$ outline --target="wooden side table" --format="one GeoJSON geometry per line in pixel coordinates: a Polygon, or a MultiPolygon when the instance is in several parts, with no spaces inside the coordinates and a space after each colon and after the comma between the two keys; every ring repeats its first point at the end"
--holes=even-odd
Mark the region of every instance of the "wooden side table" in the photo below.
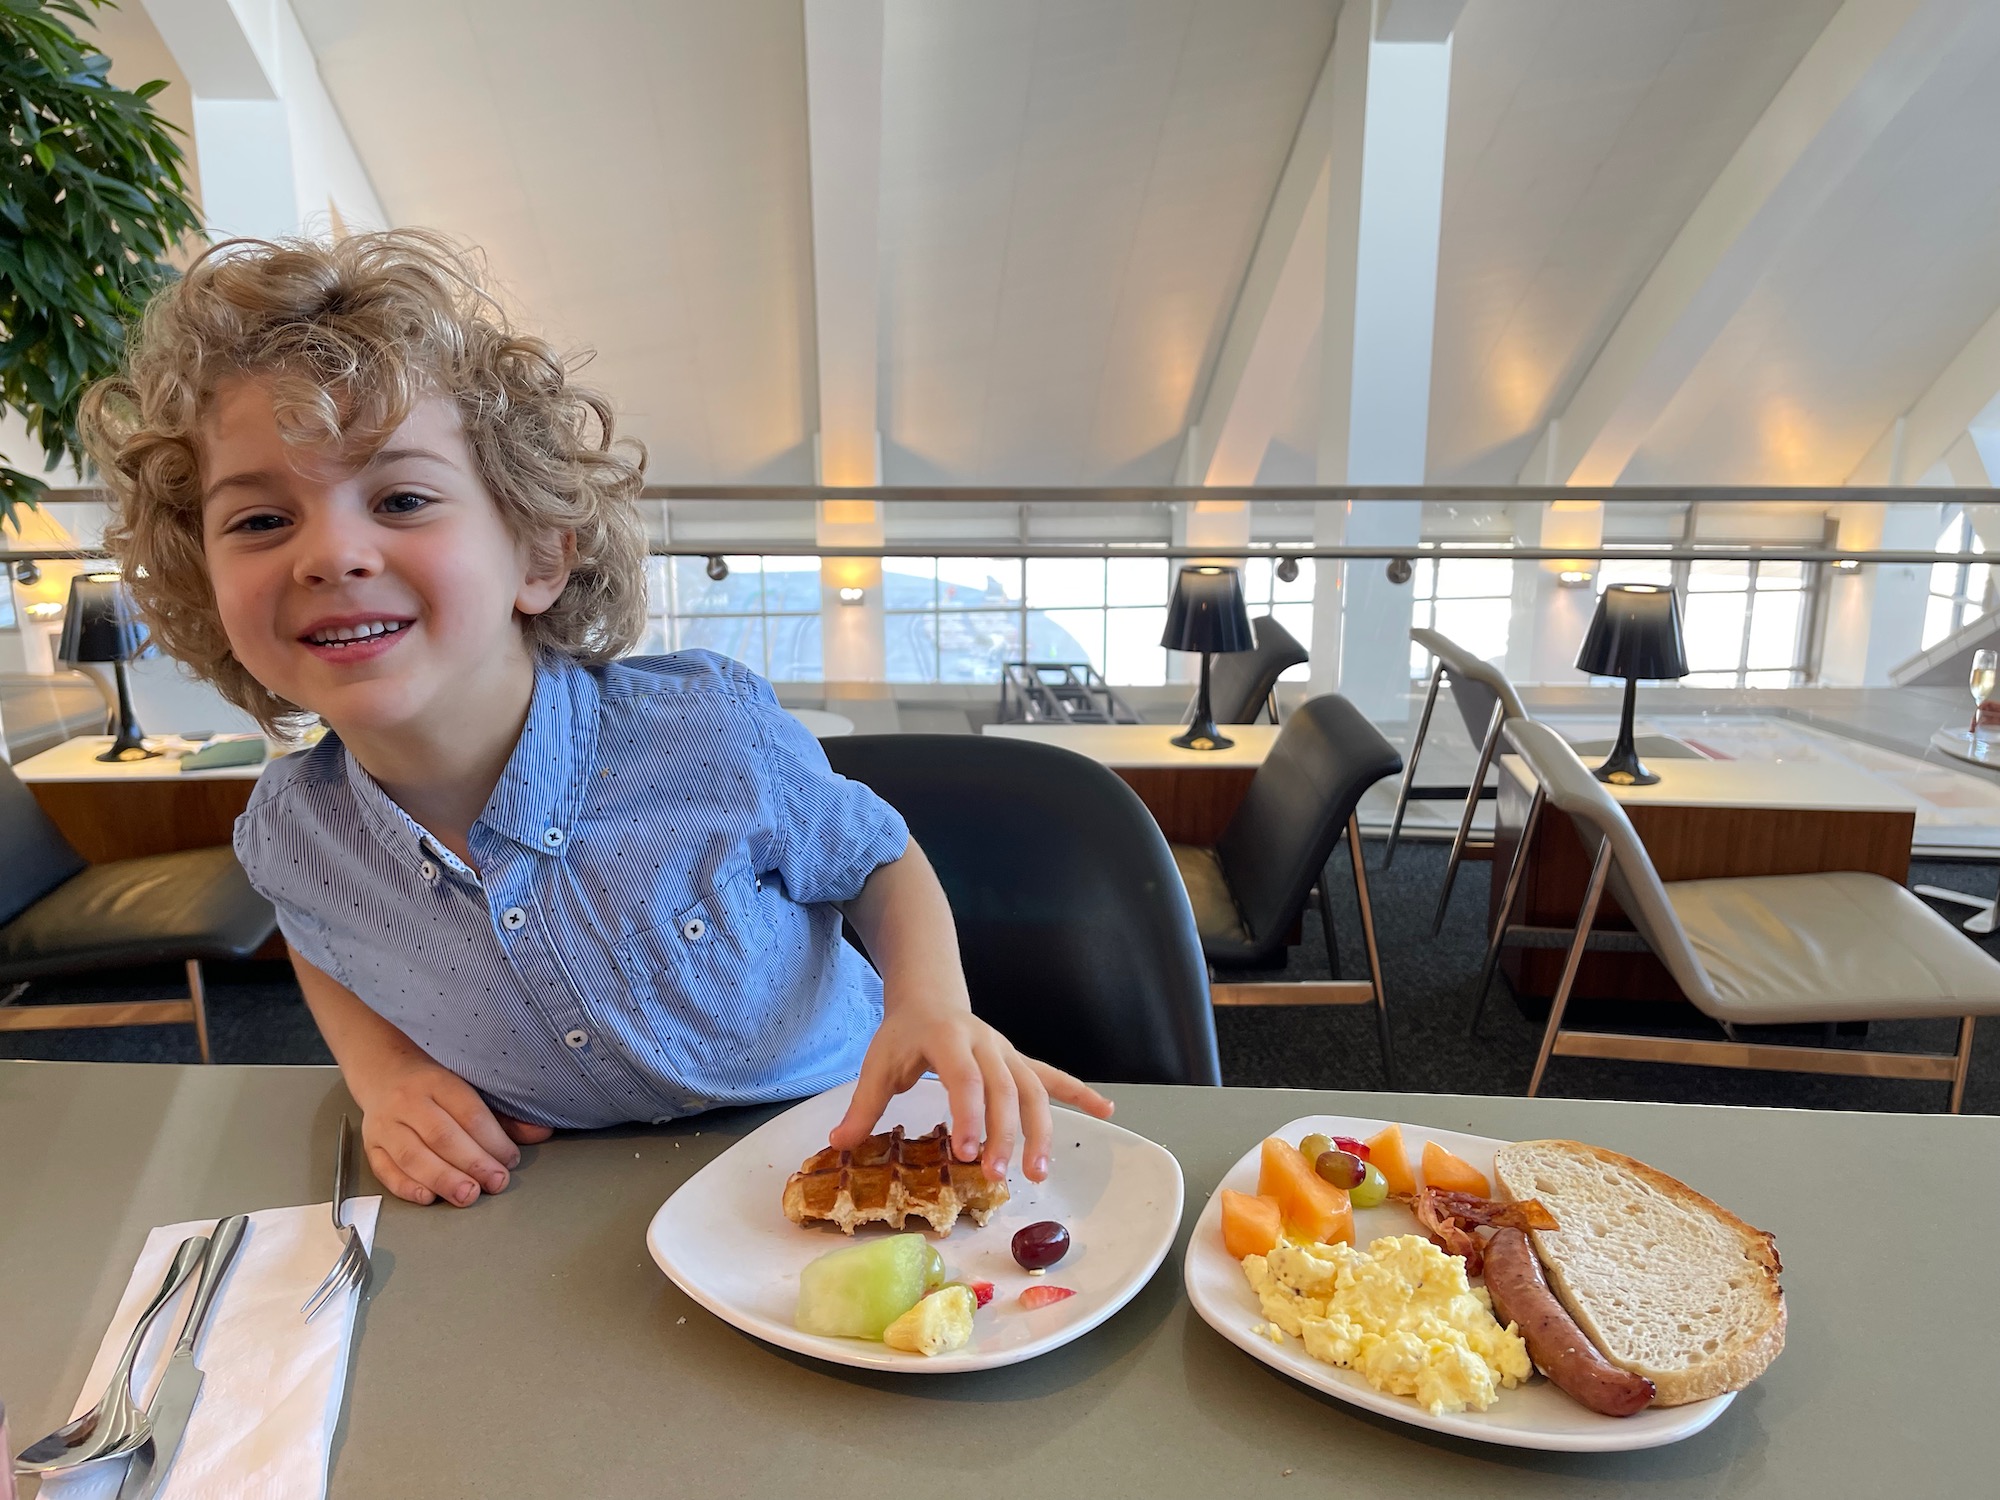
{"type": "Polygon", "coordinates": [[[1279,733],[1276,725],[1224,726],[1223,733],[1235,743],[1220,751],[1191,751],[1170,743],[1184,728],[1171,725],[996,724],[984,727],[984,734],[1054,745],[1098,760],[1133,788],[1170,842],[1212,846],[1219,840],[1279,733]]]}
{"type": "Polygon", "coordinates": [[[245,809],[263,763],[183,773],[176,758],[164,755],[141,761],[106,763],[94,758],[112,743],[107,736],[80,736],[16,764],[14,774],[29,787],[39,805],[82,856],[93,863],[231,843],[235,818],[245,809]]]}
{"type": "MultiPolygon", "coordinates": [[[[1655,787],[1608,787],[1630,818],[1663,881],[1853,870],[1879,874],[1900,884],[1907,880],[1915,827],[1915,799],[1863,773],[1828,764],[1658,759],[1650,764],[1663,778],[1655,787]]],[[[1517,923],[1573,930],[1592,864],[1569,819],[1551,808],[1541,818],[1523,877],[1517,923]]],[[[1651,953],[1587,952],[1574,991],[1580,997],[1658,1000],[1685,998],[1662,964],[1651,953]]],[[[1490,934],[1504,880],[1497,875],[1510,867],[1535,784],[1519,756],[1500,756],[1495,860],[1486,926],[1490,934]]],[[[1501,962],[1517,993],[1546,998],[1555,992],[1564,956],[1560,949],[1507,948],[1501,962]]],[[[1631,925],[1608,892],[1595,926],[1630,929],[1631,925]]]]}

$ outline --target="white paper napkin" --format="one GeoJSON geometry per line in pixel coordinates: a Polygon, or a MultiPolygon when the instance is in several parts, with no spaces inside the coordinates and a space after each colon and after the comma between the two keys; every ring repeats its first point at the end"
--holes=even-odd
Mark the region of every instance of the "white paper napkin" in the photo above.
{"type": "MultiPolygon", "coordinates": [[[[299,1308],[339,1257],[344,1239],[331,1226],[328,1203],[255,1212],[210,1312],[194,1353],[205,1381],[159,1500],[317,1500],[325,1495],[330,1442],[341,1408],[357,1295],[344,1292],[308,1326],[299,1308]]],[[[140,1312],[156,1291],[179,1244],[190,1235],[211,1233],[215,1221],[194,1221],[154,1229],[146,1241],[72,1414],[84,1412],[105,1388],[140,1312]]],[[[150,1402],[184,1321],[197,1278],[189,1277],[176,1304],[155,1318],[135,1367],[134,1388],[142,1403],[150,1402]]],[[[41,1493],[45,1500],[112,1500],[123,1477],[125,1461],[111,1460],[46,1477],[41,1493]]],[[[347,1215],[371,1250],[381,1198],[347,1199],[347,1215]]]]}

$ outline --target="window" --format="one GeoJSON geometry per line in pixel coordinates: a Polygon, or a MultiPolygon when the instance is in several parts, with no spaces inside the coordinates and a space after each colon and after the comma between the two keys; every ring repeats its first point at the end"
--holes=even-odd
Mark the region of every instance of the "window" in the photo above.
{"type": "Polygon", "coordinates": [[[648,558],[649,621],[639,654],[705,647],[740,661],[771,681],[819,681],[823,676],[820,609],[820,561],[816,558],[738,556],[727,556],[728,576],[718,581],[707,576],[708,559],[701,557],[648,558]]]}
{"type": "Polygon", "coordinates": [[[1673,588],[1679,596],[1689,675],[1680,680],[1691,687],[1790,687],[1803,681],[1812,572],[1801,562],[1681,561],[1635,557],[1604,561],[1599,571],[1599,590],[1617,583],[1644,583],[1673,588]]]}
{"type": "Polygon", "coordinates": [[[1925,651],[1988,610],[1988,596],[1992,581],[1990,563],[1976,560],[1986,551],[1963,507],[1953,507],[1936,545],[1937,552],[1962,555],[1962,560],[1932,564],[1921,646],[1925,651]]]}
{"type": "Polygon", "coordinates": [[[883,591],[887,678],[893,682],[929,682],[998,683],[1005,662],[1020,659],[1024,622],[1021,560],[992,558],[903,559],[885,559],[883,591]]]}
{"type": "MultiPolygon", "coordinates": [[[[1454,558],[1444,554],[1450,544],[1423,543],[1428,554],[1414,562],[1412,627],[1433,629],[1462,645],[1484,660],[1505,655],[1511,625],[1513,561],[1501,559],[1454,558]]],[[[1432,669],[1431,654],[1412,641],[1410,665],[1412,679],[1427,679],[1432,669]]]]}

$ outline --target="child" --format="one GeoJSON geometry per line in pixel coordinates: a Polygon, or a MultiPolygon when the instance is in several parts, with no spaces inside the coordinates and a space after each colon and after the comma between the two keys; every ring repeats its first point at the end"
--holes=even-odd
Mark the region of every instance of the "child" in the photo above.
{"type": "Polygon", "coordinates": [[[947,1086],[956,1154],[1001,1177],[1019,1139],[1028,1177],[1046,1174],[1051,1097],[1106,1117],[1111,1105],[1071,1076],[1022,1056],[970,1011],[946,898],[899,816],[866,788],[833,774],[814,740],[745,667],[707,652],[619,660],[644,623],[643,535],[634,507],[644,462],[615,445],[608,402],[571,383],[549,344],[513,331],[465,258],[440,236],[406,230],[319,242],[233,242],[210,252],[149,307],[122,375],[88,394],[83,428],[116,504],[108,538],[159,644],[273,732],[327,724],[320,744],[270,766],[237,826],[235,848],[254,885],[275,904],[307,1002],[359,1106],[370,1166],[398,1197],[465,1205],[504,1188],[525,1144],[561,1128],[666,1120],[715,1106],[796,1098],[860,1077],[834,1145],[858,1143],[894,1095],[931,1069],[947,1086]],[[881,972],[841,941],[844,912],[881,972]]]}

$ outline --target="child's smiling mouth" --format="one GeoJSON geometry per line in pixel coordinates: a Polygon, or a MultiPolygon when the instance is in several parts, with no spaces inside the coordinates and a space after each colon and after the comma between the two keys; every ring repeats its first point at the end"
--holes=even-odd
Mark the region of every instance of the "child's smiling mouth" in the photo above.
{"type": "Polygon", "coordinates": [[[300,643],[322,660],[348,662],[372,659],[388,651],[408,630],[414,621],[387,617],[378,617],[339,622],[326,622],[315,626],[299,637],[300,643]]]}

